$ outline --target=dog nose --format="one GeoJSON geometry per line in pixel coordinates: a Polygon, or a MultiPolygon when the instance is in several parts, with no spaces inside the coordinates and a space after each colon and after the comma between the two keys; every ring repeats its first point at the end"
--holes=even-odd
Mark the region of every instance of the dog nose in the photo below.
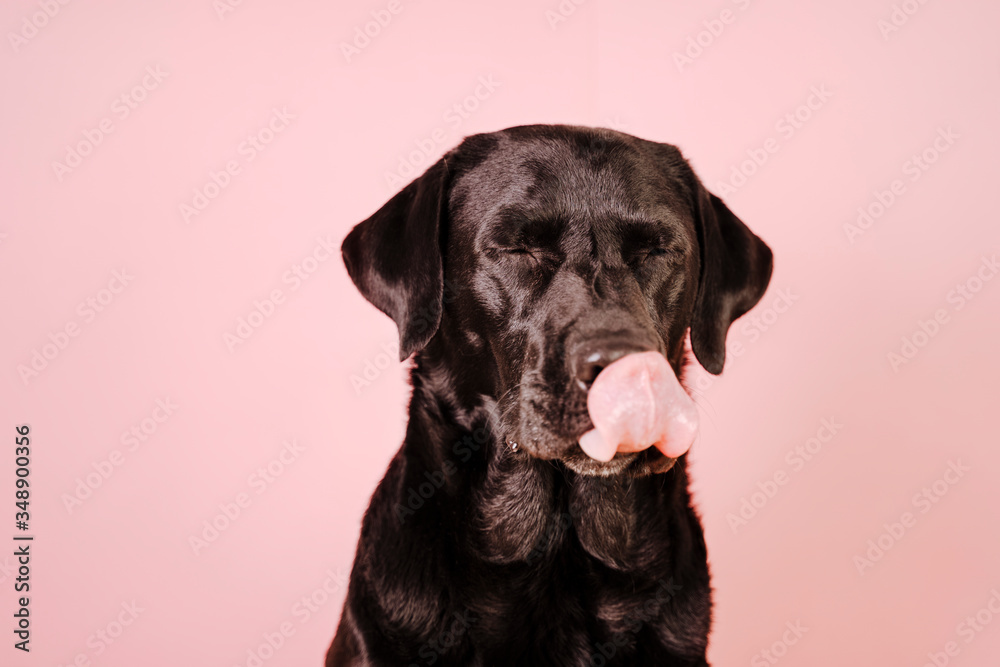
{"type": "Polygon", "coordinates": [[[632,353],[646,351],[640,346],[617,343],[619,344],[604,344],[584,346],[575,357],[574,373],[577,383],[584,391],[588,391],[600,372],[606,367],[625,356],[632,353]]]}

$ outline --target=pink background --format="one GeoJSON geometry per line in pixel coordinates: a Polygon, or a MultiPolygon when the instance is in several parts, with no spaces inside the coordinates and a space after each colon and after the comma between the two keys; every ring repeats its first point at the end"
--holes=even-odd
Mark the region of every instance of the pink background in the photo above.
{"type": "Polygon", "coordinates": [[[0,5],[3,199],[0,223],[0,418],[6,443],[0,461],[3,543],[13,545],[13,425],[32,426],[32,653],[12,649],[13,557],[0,555],[0,663],[7,665],[245,665],[270,632],[292,631],[264,665],[319,665],[337,623],[362,511],[402,437],[407,389],[394,355],[395,327],[355,292],[338,257],[323,251],[396,192],[386,174],[424,167],[467,134],[540,121],[600,125],[679,145],[711,189],[737,176],[725,201],[774,248],[777,269],[765,300],[730,332],[731,353],[724,376],[696,382],[704,428],[691,456],[695,491],[709,542],[717,604],[710,656],[715,665],[770,664],[759,652],[772,649],[786,665],[925,665],[936,652],[939,665],[991,666],[1000,651],[1000,620],[986,607],[1000,583],[997,400],[1000,282],[984,262],[1000,250],[996,198],[1000,6],[987,1],[900,3],[892,33],[893,2],[802,3],[791,0],[471,3],[398,0],[403,9],[348,61],[341,49],[389,2],[243,2],[221,15],[213,2],[18,2],[0,5]],[[225,337],[276,289],[281,302],[231,351],[225,337]],[[190,539],[237,499],[248,506],[196,554],[190,539]],[[879,199],[895,199],[867,229],[848,239],[860,206],[879,212],[879,199]],[[187,223],[180,209],[206,188],[215,197],[187,223]],[[52,166],[82,141],[86,156],[66,174],[52,166]],[[808,462],[789,453],[820,436],[827,440],[808,462]],[[880,540],[889,549],[861,572],[856,561],[880,540]],[[134,602],[143,611],[118,635],[121,606],[134,602]],[[37,374],[22,375],[36,351],[51,357],[37,374]],[[301,264],[314,272],[298,284],[285,274],[301,264]],[[938,482],[934,504],[913,497],[938,482]],[[792,645],[786,623],[809,629],[792,645]],[[273,464],[292,439],[301,451],[273,464]],[[66,509],[80,482],[89,497],[66,509]],[[920,344],[902,364],[904,338],[920,344]],[[110,646],[95,638],[99,630],[118,634],[110,646]],[[145,427],[144,442],[121,435],[145,427]],[[926,171],[910,161],[927,150],[926,171]],[[260,132],[260,151],[242,143],[260,132]],[[167,417],[157,399],[177,405],[167,417]]]}

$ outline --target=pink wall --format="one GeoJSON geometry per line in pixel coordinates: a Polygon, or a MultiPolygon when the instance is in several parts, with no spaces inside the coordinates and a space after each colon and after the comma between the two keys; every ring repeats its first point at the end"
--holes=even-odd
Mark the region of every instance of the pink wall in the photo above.
{"type": "Polygon", "coordinates": [[[927,665],[992,666],[1000,643],[1000,565],[997,501],[1000,293],[996,183],[1000,6],[993,2],[722,0],[715,2],[392,2],[317,3],[212,2],[72,2],[17,0],[0,5],[3,215],[0,219],[0,421],[7,438],[0,464],[6,543],[13,546],[14,424],[31,424],[32,653],[12,649],[14,558],[0,555],[0,663],[7,665],[247,665],[267,634],[288,634],[264,665],[318,665],[335,628],[362,510],[401,438],[406,390],[394,353],[395,328],[356,293],[330,246],[395,192],[390,174],[429,162],[470,133],[537,121],[603,125],[681,146],[710,187],[731,182],[727,202],[776,252],[776,271],[765,300],[730,332],[731,357],[724,376],[697,383],[704,428],[692,454],[695,493],[705,523],[717,594],[711,657],[716,665],[772,665],[760,651],[773,649],[784,665],[927,665]],[[374,13],[392,18],[349,62],[342,50],[374,13]],[[258,305],[267,313],[238,345],[226,340],[258,305]],[[196,550],[189,542],[214,518],[227,528],[196,550]],[[863,567],[870,540],[889,550],[863,567]],[[874,217],[856,230],[859,207],[874,217]]]}

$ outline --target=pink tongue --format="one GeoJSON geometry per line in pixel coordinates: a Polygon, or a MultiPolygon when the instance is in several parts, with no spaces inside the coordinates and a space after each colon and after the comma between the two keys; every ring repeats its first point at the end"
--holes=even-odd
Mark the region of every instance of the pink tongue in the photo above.
{"type": "Polygon", "coordinates": [[[588,393],[588,411],[596,428],[580,436],[580,446],[587,455],[598,461],[610,461],[617,452],[639,452],[653,445],[669,458],[678,458],[689,450],[698,429],[698,418],[696,406],[681,386],[668,362],[661,354],[652,351],[627,355],[609,365],[599,373],[588,393]]]}

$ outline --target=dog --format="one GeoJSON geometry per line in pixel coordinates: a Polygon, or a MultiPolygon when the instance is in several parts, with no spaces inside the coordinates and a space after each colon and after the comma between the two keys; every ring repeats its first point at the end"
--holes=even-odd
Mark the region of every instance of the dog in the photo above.
{"type": "Polygon", "coordinates": [[[328,667],[438,665],[561,667],[611,665],[704,666],[711,621],[711,588],[703,530],[690,500],[685,456],[670,459],[655,448],[618,453],[605,462],[584,454],[578,439],[593,426],[587,408],[588,391],[604,368],[633,352],[657,352],[679,378],[694,359],[713,375],[723,370],[727,329],[762,298],[772,275],[772,251],[715,196],[707,191],[677,148],[607,129],[533,124],[468,137],[347,234],[341,249],[348,274],[362,295],[398,325],[401,362],[413,355],[407,432],[364,516],[343,611],[325,662],[328,667]]]}

